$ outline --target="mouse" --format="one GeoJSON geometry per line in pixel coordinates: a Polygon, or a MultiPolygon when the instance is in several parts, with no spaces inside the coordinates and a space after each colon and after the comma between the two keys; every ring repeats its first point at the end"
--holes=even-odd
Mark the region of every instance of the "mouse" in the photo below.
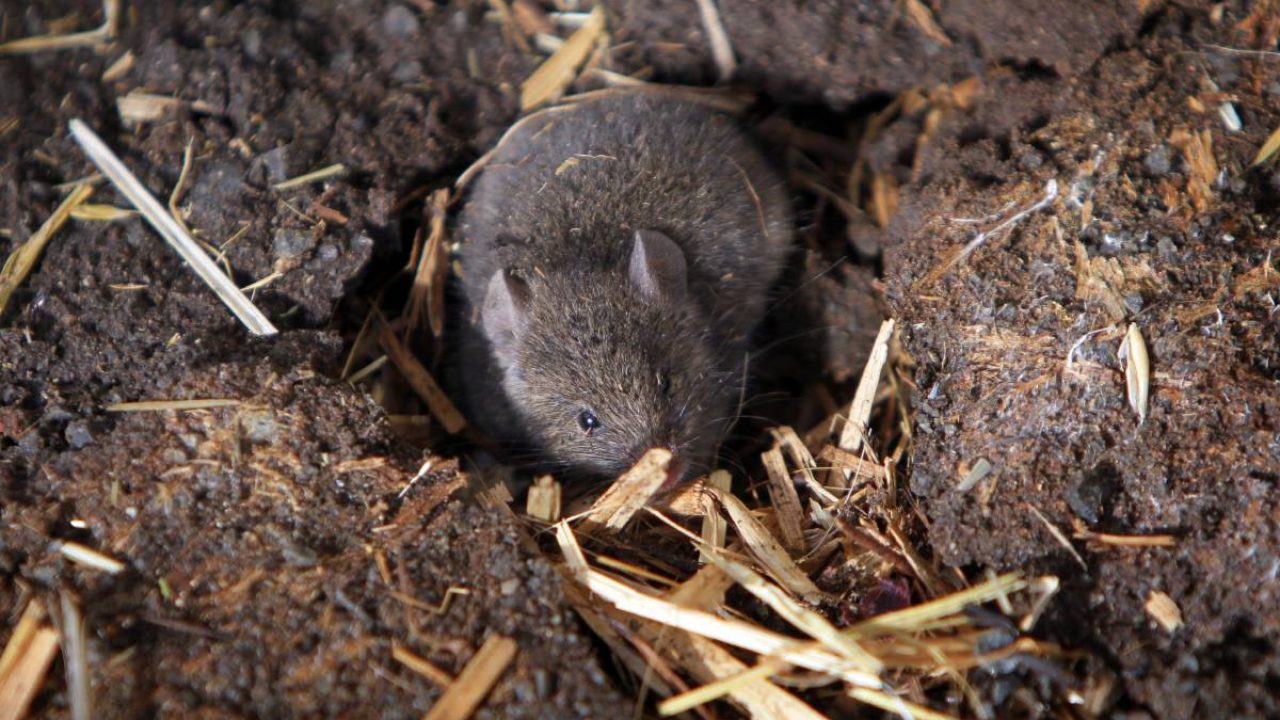
{"type": "Polygon", "coordinates": [[[457,220],[463,308],[460,375],[467,418],[497,443],[509,462],[566,479],[611,479],[628,470],[649,448],[662,447],[672,452],[667,481],[671,485],[708,473],[737,413],[751,339],[793,244],[793,214],[784,181],[734,116],[702,102],[661,93],[615,90],[529,115],[507,131],[470,184],[457,220]]]}

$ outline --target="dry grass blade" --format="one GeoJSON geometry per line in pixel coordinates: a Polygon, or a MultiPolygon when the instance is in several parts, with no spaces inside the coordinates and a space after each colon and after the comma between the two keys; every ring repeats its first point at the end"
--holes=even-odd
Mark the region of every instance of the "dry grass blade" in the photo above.
{"type": "Polygon", "coordinates": [[[137,401],[116,403],[103,408],[108,412],[139,412],[162,411],[185,411],[237,406],[242,402],[236,399],[222,398],[209,398],[207,399],[172,400],[137,401]]]}
{"type": "Polygon", "coordinates": [[[103,5],[104,22],[101,26],[89,31],[64,34],[53,34],[28,37],[0,44],[0,55],[23,54],[83,47],[90,47],[104,45],[116,37],[119,14],[120,0],[104,0],[103,5]]]}
{"type": "Polygon", "coordinates": [[[573,33],[558,50],[539,66],[521,86],[521,110],[526,112],[552,101],[561,96],[572,82],[579,67],[585,61],[603,33],[605,25],[605,15],[602,7],[596,6],[589,15],[585,24],[573,33]]]}
{"type": "Polygon", "coordinates": [[[1067,550],[1081,567],[1083,569],[1088,570],[1087,564],[1083,558],[1078,552],[1064,533],[1055,525],[1036,507],[1027,503],[1026,506],[1041,522],[1056,541],[1067,550]]]}
{"type": "Polygon", "coordinates": [[[789,474],[781,451],[777,446],[761,454],[762,460],[767,476],[769,491],[776,517],[781,531],[783,543],[792,554],[802,554],[806,549],[803,531],[804,517],[798,494],[789,474]]]}
{"type": "Polygon", "coordinates": [[[393,658],[415,673],[427,679],[441,688],[447,688],[455,681],[452,677],[434,664],[400,645],[395,643],[392,652],[393,658]]]}
{"type": "Polygon", "coordinates": [[[1020,573],[1008,573],[965,590],[960,591],[911,607],[879,615],[850,627],[845,631],[857,638],[868,638],[889,633],[905,633],[914,632],[936,621],[962,613],[967,606],[981,604],[1024,588],[1026,584],[1020,573]]]}
{"type": "Polygon", "coordinates": [[[123,163],[88,126],[78,119],[73,119],[70,124],[72,134],[92,161],[131,202],[197,274],[218,296],[241,322],[253,333],[259,335],[274,335],[279,331],[244,295],[226,275],[221,272],[210,258],[183,229],[177,222],[142,185],[123,163]]]}
{"type": "MultiPolygon", "coordinates": [[[[697,681],[712,684],[716,690],[727,694],[727,699],[753,718],[775,720],[820,720],[824,717],[798,698],[763,677],[746,677],[751,668],[728,651],[706,638],[683,632],[676,632],[654,623],[641,623],[640,631],[664,640],[663,649],[679,665],[697,681]]],[[[689,691],[691,695],[701,690],[704,699],[709,693],[706,687],[689,691]]]]}
{"type": "Polygon", "coordinates": [[[41,606],[33,601],[28,607],[5,648],[0,665],[0,720],[17,720],[24,717],[58,651],[59,645],[59,634],[53,627],[43,626],[40,620],[28,621],[28,617],[37,617],[43,614],[41,606]]]}
{"type": "Polygon", "coordinates": [[[704,685],[671,697],[659,703],[658,709],[660,716],[667,717],[685,712],[729,694],[738,688],[768,677],[787,667],[785,663],[775,660],[767,660],[756,666],[726,675],[704,685]]]}
{"type": "Polygon", "coordinates": [[[726,83],[731,80],[736,70],[736,63],[732,47],[715,0],[696,0],[702,24],[707,36],[713,58],[718,70],[720,83],[726,83]]]}
{"type": "Polygon", "coordinates": [[[808,488],[814,494],[828,507],[838,503],[840,499],[819,483],[814,473],[817,464],[810,450],[792,428],[788,426],[783,426],[778,428],[769,430],[776,440],[786,450],[793,464],[798,468],[800,478],[808,488]]]}
{"type": "Polygon", "coordinates": [[[0,313],[4,312],[13,293],[29,274],[53,235],[67,220],[75,208],[83,203],[94,192],[90,185],[79,185],[59,205],[50,216],[33,235],[10,254],[0,272],[0,313]]]}
{"type": "Polygon", "coordinates": [[[787,552],[742,502],[731,493],[708,487],[709,492],[725,510],[743,543],[777,581],[791,592],[809,602],[816,603],[823,597],[823,593],[795,563],[787,552]]]}
{"type": "Polygon", "coordinates": [[[379,339],[384,351],[413,389],[426,404],[432,414],[450,434],[456,434],[466,426],[466,421],[453,403],[427,370],[408,348],[403,345],[386,322],[380,320],[380,328],[379,339]]]}
{"type": "Polygon", "coordinates": [[[888,692],[882,690],[867,688],[854,688],[849,691],[849,696],[858,701],[884,710],[901,718],[909,718],[913,720],[958,720],[955,716],[933,710],[924,706],[904,700],[888,692]]]}
{"type": "Polygon", "coordinates": [[[136,211],[103,204],[82,204],[72,209],[70,216],[77,220],[86,221],[108,222],[130,218],[137,215],[136,211]]]}
{"type": "Polygon", "coordinates": [[[274,190],[279,191],[287,190],[340,175],[346,172],[345,164],[337,163],[278,183],[272,186],[274,190]]]}
{"type": "Polygon", "coordinates": [[[1126,361],[1126,377],[1128,400],[1131,407],[1139,416],[1140,425],[1144,423],[1147,416],[1150,388],[1151,373],[1149,356],[1144,338],[1136,323],[1130,323],[1122,348],[1126,361]]]}
{"type": "MultiPolygon", "coordinates": [[[[714,499],[706,493],[702,493],[700,499],[702,504],[703,514],[701,533],[703,544],[699,546],[700,562],[704,563],[709,562],[709,553],[714,549],[723,547],[726,539],[727,524],[725,518],[717,512],[714,499]]],[[[708,476],[706,485],[727,493],[731,488],[731,475],[725,470],[715,470],[708,476]]]]}
{"type": "Polygon", "coordinates": [[[424,308],[433,337],[439,338],[443,333],[445,321],[445,310],[444,306],[448,269],[448,254],[445,245],[445,223],[450,194],[446,188],[433,192],[426,207],[428,217],[429,233],[424,247],[418,259],[406,309],[407,327],[411,329],[417,327],[424,308]]]}
{"type": "Polygon", "coordinates": [[[83,616],[78,605],[70,593],[64,590],[60,596],[62,648],[73,720],[90,720],[93,716],[88,661],[88,655],[83,616]]]}
{"type": "Polygon", "coordinates": [[[870,674],[879,673],[883,668],[883,664],[864,650],[854,639],[842,633],[822,615],[801,605],[776,586],[769,583],[761,576],[749,568],[726,557],[713,557],[713,561],[741,586],[776,612],[780,617],[830,650],[846,658],[855,668],[870,674]]]}
{"type": "Polygon", "coordinates": [[[848,418],[842,431],[838,445],[840,449],[856,453],[860,451],[866,434],[882,369],[888,357],[889,343],[894,331],[895,321],[890,318],[882,323],[855,393],[848,418]]]}
{"type": "Polygon", "coordinates": [[[464,720],[473,714],[501,675],[515,658],[518,648],[514,640],[498,635],[490,635],[454,681],[425,716],[423,720],[464,720]]]}
{"type": "Polygon", "coordinates": [[[1268,138],[1260,148],[1251,165],[1256,166],[1263,164],[1280,150],[1280,127],[1278,127],[1268,138]]]}
{"type": "Polygon", "coordinates": [[[601,525],[611,530],[620,530],[646,504],[656,495],[668,479],[668,469],[673,455],[666,448],[652,448],[630,469],[614,482],[583,517],[586,522],[601,525]]]}
{"type": "Polygon", "coordinates": [[[557,529],[557,538],[572,577],[597,596],[623,612],[719,641],[757,653],[772,656],[794,665],[834,675],[852,683],[865,686],[879,686],[879,677],[850,668],[847,660],[811,643],[782,635],[743,621],[722,618],[713,613],[683,606],[666,599],[649,595],[589,567],[572,532],[562,523],[557,529]]]}

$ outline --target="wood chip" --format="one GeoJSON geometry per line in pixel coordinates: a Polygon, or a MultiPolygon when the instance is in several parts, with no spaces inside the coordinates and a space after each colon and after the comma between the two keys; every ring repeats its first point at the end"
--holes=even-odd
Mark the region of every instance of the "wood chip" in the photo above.
{"type": "Polygon", "coordinates": [[[544,61],[521,86],[521,111],[526,112],[558,99],[574,80],[578,69],[587,58],[604,32],[605,16],[602,6],[595,6],[583,26],[574,32],[557,51],[544,61]]]}
{"type": "Polygon", "coordinates": [[[1150,391],[1151,368],[1145,340],[1136,323],[1130,323],[1120,351],[1125,359],[1125,372],[1129,405],[1138,416],[1140,425],[1144,423],[1147,416],[1150,391]]]}
{"type": "Polygon", "coordinates": [[[955,487],[955,491],[961,493],[965,493],[970,490],[991,473],[993,468],[990,462],[984,458],[979,458],[973,465],[966,475],[955,487]]]}
{"type": "Polygon", "coordinates": [[[861,450],[867,430],[882,369],[888,358],[889,342],[893,334],[895,322],[892,318],[882,322],[854,396],[849,413],[840,437],[839,448],[856,454],[861,450]]]}
{"type": "Polygon", "coordinates": [[[664,448],[652,448],[629,470],[616,480],[582,517],[586,522],[601,525],[610,530],[616,531],[622,529],[630,519],[656,495],[668,479],[668,470],[672,457],[671,452],[664,448]]]}
{"type": "Polygon", "coordinates": [[[117,98],[117,111],[125,127],[133,127],[143,123],[164,120],[174,116],[179,108],[186,103],[182,100],[168,96],[144,92],[135,89],[124,95],[117,98]]]}
{"type": "Polygon", "coordinates": [[[387,355],[415,392],[426,404],[432,414],[450,434],[456,434],[466,427],[466,420],[444,391],[412,352],[402,344],[388,324],[380,319],[379,341],[387,355]]]}
{"type": "Polygon", "coordinates": [[[949,47],[952,43],[950,39],[934,19],[932,11],[919,0],[906,0],[906,10],[908,15],[928,37],[944,47],[949,47]]]}
{"type": "Polygon", "coordinates": [[[843,450],[833,445],[827,445],[819,452],[818,459],[830,464],[834,468],[846,473],[850,482],[869,481],[875,483],[884,481],[887,477],[884,467],[863,457],[859,454],[843,450]]]}
{"type": "Polygon", "coordinates": [[[518,647],[514,640],[498,635],[490,635],[454,681],[438,699],[429,712],[424,716],[424,720],[465,720],[471,716],[515,657],[518,647]]]}
{"type": "Polygon", "coordinates": [[[75,208],[83,203],[94,191],[93,187],[87,184],[83,184],[76,187],[59,205],[34,234],[11,253],[0,270],[0,313],[4,312],[13,293],[28,276],[53,235],[68,219],[75,208]]]}
{"type": "Polygon", "coordinates": [[[738,498],[729,492],[708,487],[709,492],[725,510],[743,543],[767,570],[772,577],[791,592],[810,603],[818,603],[824,595],[802,570],[795,563],[785,549],[738,498]]]}
{"type": "Polygon", "coordinates": [[[561,516],[561,485],[550,474],[537,477],[527,493],[526,512],[529,516],[546,523],[551,524],[559,521],[561,516]]]}
{"type": "Polygon", "coordinates": [[[1169,595],[1161,591],[1152,590],[1149,594],[1144,606],[1149,615],[1167,632],[1171,633],[1182,627],[1183,621],[1181,610],[1169,595]]]}

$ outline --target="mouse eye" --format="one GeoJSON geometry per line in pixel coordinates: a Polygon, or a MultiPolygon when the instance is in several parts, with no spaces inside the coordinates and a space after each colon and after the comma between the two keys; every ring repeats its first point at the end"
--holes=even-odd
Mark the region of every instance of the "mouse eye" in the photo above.
{"type": "Polygon", "coordinates": [[[592,411],[584,409],[577,416],[577,421],[581,429],[589,436],[594,430],[598,429],[601,425],[600,421],[592,411]]]}
{"type": "Polygon", "coordinates": [[[669,394],[671,386],[671,382],[669,374],[665,372],[663,372],[658,375],[659,391],[664,395],[669,394]]]}

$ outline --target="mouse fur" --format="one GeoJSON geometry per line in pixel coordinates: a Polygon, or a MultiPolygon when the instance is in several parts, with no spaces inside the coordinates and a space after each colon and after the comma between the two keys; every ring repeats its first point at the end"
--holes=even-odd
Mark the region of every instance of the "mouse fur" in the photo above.
{"type": "Polygon", "coordinates": [[[792,213],[784,184],[731,117],[700,103],[641,91],[616,91],[531,115],[504,136],[475,181],[459,219],[462,282],[465,298],[461,365],[464,401],[470,419],[504,447],[513,461],[570,477],[612,477],[626,470],[651,446],[671,448],[675,480],[711,470],[716,450],[735,414],[748,344],[792,244],[792,213]]]}

